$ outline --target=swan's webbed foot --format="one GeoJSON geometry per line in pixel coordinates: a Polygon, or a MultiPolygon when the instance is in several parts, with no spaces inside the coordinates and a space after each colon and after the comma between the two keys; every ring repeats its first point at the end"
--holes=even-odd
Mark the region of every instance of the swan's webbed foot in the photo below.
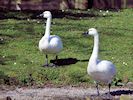
{"type": "Polygon", "coordinates": [[[49,67],[56,67],[58,65],[51,63],[50,62],[49,67]]]}
{"type": "Polygon", "coordinates": [[[96,81],[93,82],[96,84],[97,94],[97,96],[100,96],[98,84],[98,82],[96,81]]]}
{"type": "Polygon", "coordinates": [[[49,67],[49,64],[45,64],[43,65],[41,66],[43,67],[49,67]]]}
{"type": "Polygon", "coordinates": [[[48,55],[46,55],[46,60],[44,65],[41,66],[44,67],[57,67],[57,63],[56,65],[58,57],[56,54],[55,63],[49,63],[48,60],[48,55]]]}
{"type": "Polygon", "coordinates": [[[43,67],[57,67],[57,65],[52,63],[48,63],[50,64],[45,64],[41,66],[43,67]]]}

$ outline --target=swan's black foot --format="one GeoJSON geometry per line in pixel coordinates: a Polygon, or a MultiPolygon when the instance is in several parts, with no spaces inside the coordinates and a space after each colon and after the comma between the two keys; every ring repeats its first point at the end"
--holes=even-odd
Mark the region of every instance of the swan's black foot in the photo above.
{"type": "Polygon", "coordinates": [[[45,64],[41,66],[43,67],[57,67],[57,65],[52,63],[48,64],[45,64]]]}
{"type": "Polygon", "coordinates": [[[57,67],[57,65],[52,63],[51,64],[50,62],[49,67],[57,67]]]}
{"type": "Polygon", "coordinates": [[[41,66],[43,67],[49,67],[49,64],[45,64],[43,65],[41,66]]]}

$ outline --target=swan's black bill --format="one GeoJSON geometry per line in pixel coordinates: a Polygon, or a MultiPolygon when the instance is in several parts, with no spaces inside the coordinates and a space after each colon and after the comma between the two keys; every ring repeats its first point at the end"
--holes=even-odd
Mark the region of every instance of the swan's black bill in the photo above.
{"type": "Polygon", "coordinates": [[[39,17],[43,17],[43,13],[39,15],[36,16],[39,17]]]}
{"type": "Polygon", "coordinates": [[[88,31],[81,34],[83,34],[83,36],[87,36],[89,32],[88,31]]]}

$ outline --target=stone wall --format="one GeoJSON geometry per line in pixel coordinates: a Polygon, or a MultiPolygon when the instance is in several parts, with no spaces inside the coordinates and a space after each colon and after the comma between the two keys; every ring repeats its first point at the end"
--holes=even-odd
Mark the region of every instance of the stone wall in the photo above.
{"type": "Polygon", "coordinates": [[[133,6],[133,0],[93,0],[93,7],[99,9],[115,9],[128,8],[132,8],[133,6]]]}
{"type": "Polygon", "coordinates": [[[105,9],[117,9],[129,7],[133,7],[133,0],[0,0],[0,10],[55,10],[76,9],[86,9],[90,8],[105,9]]]}

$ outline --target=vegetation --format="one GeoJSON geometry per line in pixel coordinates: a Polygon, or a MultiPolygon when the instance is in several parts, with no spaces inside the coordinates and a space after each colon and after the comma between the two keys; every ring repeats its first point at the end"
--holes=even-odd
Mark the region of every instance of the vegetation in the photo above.
{"type": "MultiPolygon", "coordinates": [[[[44,32],[44,19],[25,19],[21,20],[11,19],[6,19],[0,20],[0,84],[17,85],[39,85],[39,86],[47,84],[62,85],[77,85],[86,84],[88,85],[94,82],[88,75],[86,71],[87,66],[89,58],[91,54],[93,46],[93,37],[86,37],[82,35],[83,32],[89,30],[87,29],[93,27],[97,28],[100,34],[100,58],[110,60],[116,65],[117,71],[116,79],[112,82],[116,85],[118,85],[118,82],[125,84],[130,81],[133,82],[133,60],[132,62],[133,56],[133,32],[132,28],[133,24],[133,20],[132,15],[133,17],[132,9],[127,9],[119,12],[112,12],[102,11],[98,12],[101,16],[80,18],[80,20],[75,19],[63,18],[54,18],[52,21],[52,29],[51,34],[55,34],[59,35],[62,39],[64,44],[64,49],[59,55],[59,59],[75,58],[77,62],[73,64],[62,66],[55,68],[50,67],[46,68],[40,67],[44,62],[45,58],[44,54],[41,53],[38,48],[38,43],[44,32]]],[[[49,55],[50,59],[54,59],[54,55],[49,55]]]]}

